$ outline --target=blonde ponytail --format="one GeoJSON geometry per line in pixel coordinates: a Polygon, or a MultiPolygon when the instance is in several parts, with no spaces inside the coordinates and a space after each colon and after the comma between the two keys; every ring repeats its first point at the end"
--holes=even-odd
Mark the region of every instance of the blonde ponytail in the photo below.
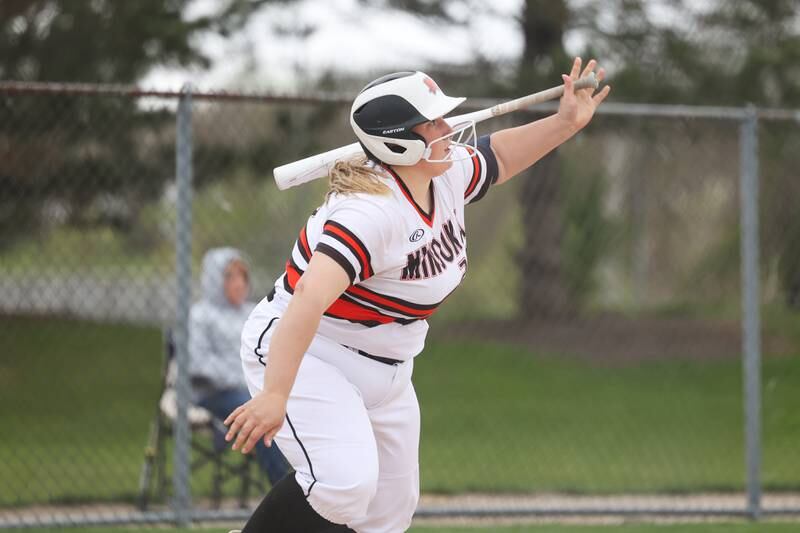
{"type": "Polygon", "coordinates": [[[368,159],[364,156],[357,156],[346,160],[336,162],[329,175],[329,190],[326,196],[326,200],[333,194],[348,194],[361,193],[381,195],[390,194],[390,189],[381,179],[376,171],[367,164],[368,159]]]}

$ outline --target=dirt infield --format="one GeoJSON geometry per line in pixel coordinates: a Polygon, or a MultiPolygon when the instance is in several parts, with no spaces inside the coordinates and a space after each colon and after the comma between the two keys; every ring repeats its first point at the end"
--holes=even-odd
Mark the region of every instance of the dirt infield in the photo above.
{"type": "MultiPolygon", "coordinates": [[[[604,315],[599,317],[560,321],[533,320],[529,321],[475,321],[455,323],[431,330],[432,338],[450,338],[455,337],[485,341],[507,342],[532,348],[539,352],[565,354],[605,362],[627,362],[663,358],[711,359],[742,357],[741,325],[737,321],[703,320],[687,318],[631,318],[620,315],[604,315]]],[[[767,356],[785,356],[797,350],[791,341],[778,335],[762,334],[762,351],[767,356]]]]}
{"type": "MultiPolygon", "coordinates": [[[[675,522],[742,517],[746,508],[746,499],[743,493],[703,493],[683,495],[632,495],[586,496],[562,494],[472,494],[458,495],[423,494],[414,524],[479,525],[537,523],[582,523],[615,524],[633,520],[652,522],[675,522]]],[[[35,506],[12,509],[0,509],[0,527],[89,523],[142,522],[139,511],[131,504],[102,504],[35,506]]],[[[800,493],[776,493],[763,495],[763,508],[767,517],[794,519],[800,518],[800,493]]],[[[249,511],[238,509],[234,500],[223,502],[222,511],[228,513],[227,520],[231,520],[231,511],[246,516],[249,511]]],[[[195,501],[198,510],[210,510],[206,501],[195,501]]],[[[260,502],[254,498],[250,503],[251,510],[260,502]]],[[[167,511],[163,506],[152,511],[167,511]]]]}

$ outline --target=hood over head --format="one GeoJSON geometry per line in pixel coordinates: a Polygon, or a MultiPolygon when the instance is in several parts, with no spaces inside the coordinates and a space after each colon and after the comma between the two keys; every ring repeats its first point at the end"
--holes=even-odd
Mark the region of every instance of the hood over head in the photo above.
{"type": "Polygon", "coordinates": [[[231,247],[222,247],[208,250],[204,256],[202,264],[202,270],[201,281],[203,298],[207,300],[213,305],[222,307],[231,305],[225,296],[224,289],[224,272],[228,265],[233,261],[240,261],[249,269],[247,262],[240,251],[231,247]]]}

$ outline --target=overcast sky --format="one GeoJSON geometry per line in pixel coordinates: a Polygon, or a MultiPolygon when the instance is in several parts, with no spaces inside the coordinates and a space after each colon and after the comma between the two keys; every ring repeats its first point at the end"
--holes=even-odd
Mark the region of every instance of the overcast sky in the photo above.
{"type": "MultiPolygon", "coordinates": [[[[213,61],[212,67],[205,71],[164,68],[155,69],[142,82],[143,86],[157,88],[179,88],[184,81],[192,80],[199,88],[295,89],[298,70],[312,74],[327,69],[356,73],[382,70],[423,69],[425,65],[434,62],[457,64],[469,62],[479,53],[490,59],[510,60],[519,56],[522,49],[522,37],[512,17],[520,12],[522,0],[494,0],[489,7],[482,7],[480,12],[461,10],[454,14],[465,21],[465,25],[458,27],[436,26],[405,13],[374,9],[365,9],[354,0],[303,0],[293,5],[267,6],[250,19],[244,30],[227,39],[216,36],[205,36],[199,46],[213,61]],[[316,30],[306,39],[278,34],[272,29],[276,24],[295,28],[298,21],[316,30]]],[[[186,16],[193,17],[215,10],[215,0],[196,0],[190,7],[186,16]]]]}
{"type": "MultiPolygon", "coordinates": [[[[188,80],[200,89],[303,90],[301,81],[325,70],[334,70],[351,74],[368,73],[376,74],[400,70],[422,70],[430,63],[462,64],[470,62],[478,55],[497,61],[514,61],[522,54],[523,40],[515,17],[521,13],[523,0],[504,0],[452,2],[454,18],[465,23],[461,25],[437,25],[400,11],[364,7],[356,0],[300,0],[288,5],[268,5],[252,16],[243,30],[228,38],[206,34],[199,42],[200,47],[212,61],[211,69],[193,70],[159,67],[142,79],[141,86],[159,89],[178,89],[188,80]],[[281,26],[289,28],[308,27],[315,30],[306,38],[281,34],[274,29],[281,26]],[[467,3],[477,7],[466,9],[467,3]]],[[[681,25],[672,0],[649,0],[646,5],[652,19],[666,25],[681,25]]],[[[194,0],[186,11],[187,19],[215,13],[220,7],[219,0],[194,0]]],[[[584,48],[585,40],[577,30],[565,34],[565,46],[568,53],[575,54],[584,48]]],[[[575,9],[597,0],[570,0],[570,8],[575,9]]],[[[601,14],[600,26],[613,26],[616,22],[611,15],[604,22],[601,14]]],[[[694,9],[708,5],[711,0],[695,0],[694,9]]]]}

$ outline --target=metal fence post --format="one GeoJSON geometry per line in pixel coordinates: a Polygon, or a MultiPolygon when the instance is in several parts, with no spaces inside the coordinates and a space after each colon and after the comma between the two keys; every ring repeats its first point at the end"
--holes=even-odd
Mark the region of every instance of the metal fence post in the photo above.
{"type": "Polygon", "coordinates": [[[755,107],[751,105],[747,109],[740,131],[740,156],[741,242],[743,357],[743,373],[746,451],[747,511],[752,519],[758,519],[761,513],[761,419],[760,366],[761,362],[760,319],[759,241],[758,218],[758,144],[757,133],[758,121],[755,107]]]}
{"type": "Polygon", "coordinates": [[[175,330],[175,340],[177,371],[176,384],[177,406],[177,414],[174,431],[174,471],[173,475],[174,497],[173,505],[177,524],[185,527],[190,521],[190,474],[189,470],[190,452],[190,429],[188,421],[189,387],[188,368],[189,361],[188,344],[188,325],[191,300],[191,251],[192,229],[192,101],[191,86],[187,84],[182,89],[177,111],[176,144],[177,215],[176,220],[176,260],[177,312],[175,330]]]}

